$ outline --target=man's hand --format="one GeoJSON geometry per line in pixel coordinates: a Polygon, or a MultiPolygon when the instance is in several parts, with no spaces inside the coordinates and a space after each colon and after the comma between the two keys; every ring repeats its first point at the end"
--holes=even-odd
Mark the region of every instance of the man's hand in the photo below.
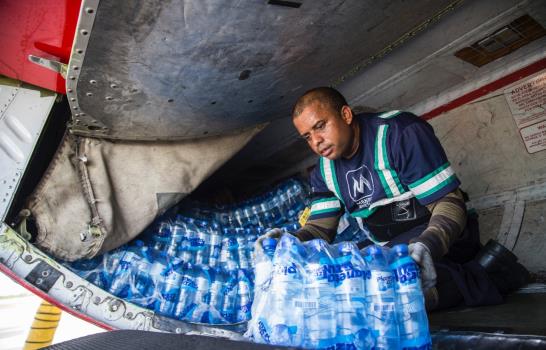
{"type": "Polygon", "coordinates": [[[430,251],[426,245],[419,242],[409,244],[408,248],[410,257],[419,265],[421,274],[421,279],[423,291],[425,291],[435,286],[437,277],[433,261],[431,256],[430,251]]]}
{"type": "Polygon", "coordinates": [[[255,243],[255,256],[256,256],[263,253],[263,248],[262,243],[265,239],[269,238],[273,238],[279,240],[284,234],[284,233],[281,229],[277,228],[273,228],[268,231],[257,239],[255,243]]]}

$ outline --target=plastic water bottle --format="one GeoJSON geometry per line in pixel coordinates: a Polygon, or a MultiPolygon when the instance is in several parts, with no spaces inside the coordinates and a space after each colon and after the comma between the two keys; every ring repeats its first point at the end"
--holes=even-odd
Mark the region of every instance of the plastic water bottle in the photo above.
{"type": "Polygon", "coordinates": [[[245,229],[246,241],[246,247],[247,255],[249,262],[250,268],[254,269],[255,265],[255,261],[254,246],[257,239],[258,239],[257,228],[252,227],[250,228],[245,229]]]}
{"type": "Polygon", "coordinates": [[[109,291],[113,278],[115,277],[115,273],[119,265],[119,263],[124,254],[126,249],[127,249],[127,245],[124,245],[108,253],[104,254],[103,265],[103,269],[105,277],[105,284],[104,289],[109,291]]]}
{"type": "Polygon", "coordinates": [[[143,259],[147,259],[147,255],[146,252],[148,248],[144,246],[143,241],[137,240],[134,246],[129,247],[125,252],[120,260],[109,289],[110,293],[122,298],[126,298],[131,296],[133,283],[134,283],[134,268],[137,262],[143,259]]]}
{"type": "Polygon", "coordinates": [[[222,309],[224,302],[225,287],[226,279],[225,274],[221,268],[217,267],[211,271],[211,285],[210,289],[209,312],[209,319],[211,324],[217,324],[226,323],[222,315],[222,309]]]}
{"type": "Polygon", "coordinates": [[[178,252],[178,257],[186,263],[194,263],[195,259],[194,250],[192,246],[192,242],[196,243],[195,242],[198,238],[197,232],[197,228],[195,225],[195,220],[191,218],[186,218],[183,224],[185,234],[182,243],[182,245],[178,252]]]}
{"type": "Polygon", "coordinates": [[[197,238],[192,242],[191,246],[195,251],[195,264],[207,264],[209,260],[210,250],[210,242],[211,238],[209,234],[208,223],[209,222],[201,220],[196,222],[197,232],[197,238]]]}
{"type": "Polygon", "coordinates": [[[242,270],[238,270],[237,295],[236,322],[245,322],[251,319],[252,294],[252,284],[247,274],[242,270]]]}
{"type": "Polygon", "coordinates": [[[373,245],[365,249],[365,259],[370,270],[369,278],[366,279],[367,311],[367,317],[369,324],[375,343],[374,349],[399,349],[399,334],[395,311],[394,274],[388,265],[382,250],[379,246],[373,245]]]}
{"type": "Polygon", "coordinates": [[[222,245],[222,237],[218,223],[212,222],[208,229],[209,230],[210,244],[209,266],[212,268],[216,267],[219,264],[222,245]]]}
{"type": "Polygon", "coordinates": [[[268,199],[268,205],[269,209],[268,211],[271,215],[272,222],[272,226],[274,226],[278,225],[287,219],[285,217],[283,214],[281,204],[279,197],[274,194],[275,193],[271,193],[267,195],[268,199]]]}
{"type": "Polygon", "coordinates": [[[171,234],[171,223],[165,220],[160,222],[157,227],[153,232],[151,237],[152,245],[151,243],[152,251],[153,256],[159,256],[161,252],[166,251],[167,249],[169,238],[171,234]]]}
{"type": "Polygon", "coordinates": [[[335,275],[335,270],[334,261],[328,250],[327,243],[321,239],[316,239],[308,242],[307,249],[308,258],[305,266],[306,276],[305,290],[306,306],[304,314],[305,318],[305,327],[306,337],[304,346],[311,348],[327,348],[331,346],[335,346],[336,338],[336,324],[335,275]]]}
{"type": "Polygon", "coordinates": [[[247,239],[245,233],[247,229],[240,228],[236,228],[237,251],[236,251],[239,268],[244,269],[249,269],[250,267],[249,257],[247,253],[247,239]]]}
{"type": "Polygon", "coordinates": [[[106,275],[103,269],[103,261],[106,257],[102,255],[91,259],[86,259],[73,262],[69,265],[70,269],[76,273],[81,277],[90,282],[101,288],[107,288],[108,280],[106,275]]]}
{"type": "Polygon", "coordinates": [[[419,275],[419,270],[415,262],[408,254],[408,246],[404,244],[394,246],[391,250],[392,258],[391,267],[395,274],[395,286],[397,305],[397,309],[401,347],[403,349],[431,349],[432,347],[428,325],[428,321],[419,275]]]}
{"type": "Polygon", "coordinates": [[[152,304],[155,304],[155,300],[157,300],[160,296],[161,291],[160,288],[160,284],[163,280],[165,271],[168,265],[168,260],[166,251],[162,251],[159,256],[155,258],[151,264],[151,267],[149,271],[149,277],[151,281],[151,284],[146,294],[153,300],[152,304]]]}
{"type": "Polygon", "coordinates": [[[164,273],[164,280],[159,284],[160,292],[160,297],[156,306],[156,312],[157,312],[166,316],[173,316],[178,302],[180,290],[180,283],[183,276],[182,265],[169,265],[164,273]]]}
{"type": "Polygon", "coordinates": [[[288,235],[284,235],[280,240],[274,256],[274,264],[270,292],[270,313],[258,320],[258,328],[263,342],[280,345],[299,346],[303,346],[304,326],[303,313],[302,302],[303,304],[304,271],[303,264],[305,260],[305,249],[295,237],[288,235]]]}
{"type": "Polygon", "coordinates": [[[366,317],[365,280],[369,273],[365,261],[361,256],[357,247],[353,242],[343,242],[338,246],[339,256],[337,260],[339,271],[337,275],[336,297],[337,311],[337,325],[336,348],[343,349],[369,349],[373,345],[373,341],[366,317]]]}
{"type": "Polygon", "coordinates": [[[224,234],[222,240],[222,245],[220,258],[220,262],[225,269],[229,270],[233,270],[237,269],[239,265],[238,260],[238,255],[237,253],[238,249],[238,245],[236,235],[234,229],[224,228],[224,234]]]}
{"type": "Polygon", "coordinates": [[[210,300],[210,288],[211,282],[210,269],[206,266],[194,266],[195,280],[196,286],[195,297],[194,301],[196,306],[189,315],[185,315],[188,320],[193,322],[208,323],[207,319],[210,300]]]}
{"type": "Polygon", "coordinates": [[[226,278],[224,286],[224,296],[221,314],[224,319],[229,323],[234,323],[236,319],[236,310],[238,282],[237,274],[237,270],[227,270],[226,273],[226,278]]]}
{"type": "Polygon", "coordinates": [[[150,274],[153,259],[146,246],[143,249],[147,257],[136,262],[134,268],[134,284],[132,288],[135,292],[130,301],[147,308],[152,308],[155,301],[153,298],[154,286],[152,278],[150,274]]]}
{"type": "Polygon", "coordinates": [[[271,279],[271,275],[273,268],[273,258],[277,244],[277,240],[272,238],[267,238],[262,241],[263,254],[256,256],[255,273],[255,289],[265,289],[265,285],[268,285],[271,279]]]}
{"type": "Polygon", "coordinates": [[[179,216],[175,222],[170,225],[170,235],[168,236],[166,248],[167,255],[170,257],[174,257],[177,255],[178,251],[182,245],[182,241],[184,240],[185,236],[185,230],[184,223],[179,216]]]}
{"type": "Polygon", "coordinates": [[[196,306],[195,299],[197,289],[196,276],[194,269],[194,266],[190,263],[185,263],[183,266],[183,275],[180,282],[180,288],[178,301],[174,312],[174,316],[179,319],[186,319],[187,315],[191,314],[196,306]]]}

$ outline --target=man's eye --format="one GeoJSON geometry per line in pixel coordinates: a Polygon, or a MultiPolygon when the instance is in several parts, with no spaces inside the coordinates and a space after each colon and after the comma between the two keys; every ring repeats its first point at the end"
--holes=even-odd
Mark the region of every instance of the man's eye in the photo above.
{"type": "Polygon", "coordinates": [[[306,135],[302,136],[303,139],[308,142],[310,139],[310,135],[306,135]]]}
{"type": "Polygon", "coordinates": [[[322,123],[317,124],[315,129],[318,130],[323,130],[325,127],[325,123],[322,122],[322,123]]]}

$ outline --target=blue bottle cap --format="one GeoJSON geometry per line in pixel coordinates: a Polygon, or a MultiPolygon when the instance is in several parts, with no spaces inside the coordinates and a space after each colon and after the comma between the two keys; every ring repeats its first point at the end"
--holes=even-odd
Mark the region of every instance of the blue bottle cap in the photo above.
{"type": "Polygon", "coordinates": [[[321,250],[325,248],[327,244],[326,243],[323,239],[313,239],[307,243],[310,248],[317,250],[321,250]]]}
{"type": "Polygon", "coordinates": [[[262,241],[262,246],[264,249],[271,248],[275,248],[277,244],[277,240],[272,238],[267,238],[262,241]]]}
{"type": "Polygon", "coordinates": [[[376,245],[372,245],[366,248],[366,253],[369,255],[373,256],[382,255],[382,251],[380,246],[376,245]]]}
{"type": "Polygon", "coordinates": [[[395,245],[392,249],[394,253],[395,254],[399,256],[404,255],[408,255],[408,246],[405,244],[397,244],[399,245],[395,245]]]}
{"type": "Polygon", "coordinates": [[[342,254],[352,254],[355,249],[355,245],[353,242],[349,242],[345,241],[346,242],[341,242],[338,247],[338,251],[342,254]]]}

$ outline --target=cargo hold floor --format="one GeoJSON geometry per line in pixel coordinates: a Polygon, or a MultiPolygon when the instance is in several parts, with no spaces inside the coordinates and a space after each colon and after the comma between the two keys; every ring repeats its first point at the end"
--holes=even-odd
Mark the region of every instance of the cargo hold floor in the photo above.
{"type": "Polygon", "coordinates": [[[534,287],[534,293],[527,288],[520,292],[507,296],[505,303],[500,305],[470,308],[456,308],[430,313],[429,316],[431,331],[465,331],[512,334],[546,336],[546,288],[542,287],[534,287]]]}

